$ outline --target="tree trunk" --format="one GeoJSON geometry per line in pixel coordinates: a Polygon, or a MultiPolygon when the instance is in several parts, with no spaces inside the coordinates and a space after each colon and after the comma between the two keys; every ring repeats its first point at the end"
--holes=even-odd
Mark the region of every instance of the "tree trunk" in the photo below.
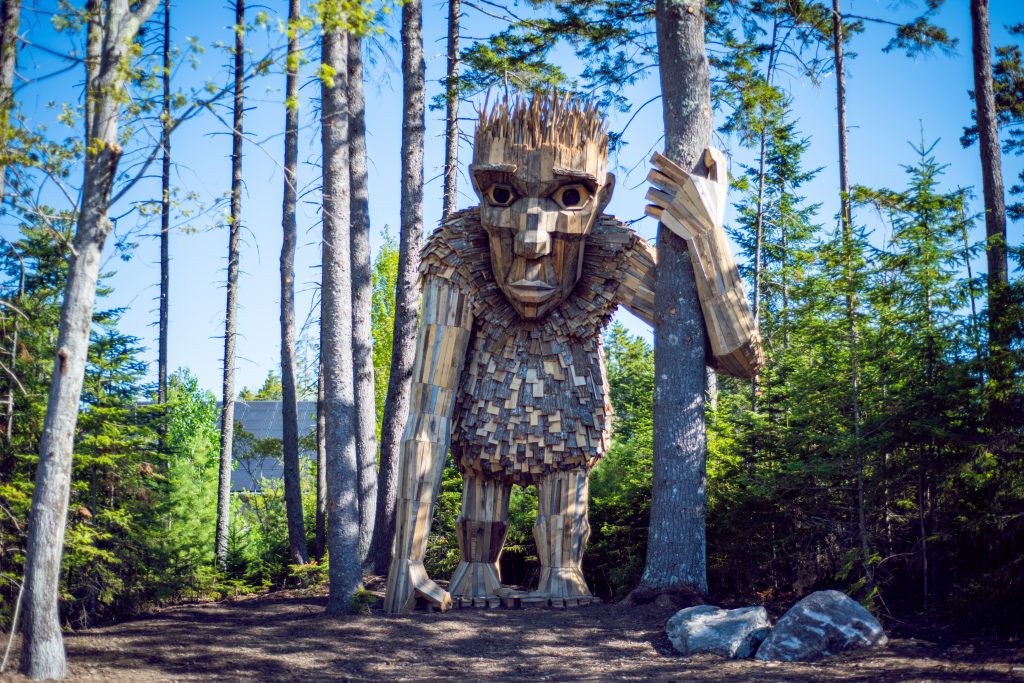
{"type": "Polygon", "coordinates": [[[989,409],[989,425],[997,434],[1012,426],[1009,421],[1014,370],[1010,346],[1013,328],[1011,319],[1008,280],[1006,212],[994,96],[989,28],[989,0],[971,0],[970,5],[975,92],[976,116],[982,172],[986,235],[987,281],[989,311],[988,370],[992,383],[992,392],[989,409]]]}
{"type": "MultiPolygon", "coordinates": [[[[318,364],[318,382],[316,432],[316,443],[317,463],[315,529],[315,556],[318,561],[322,561],[326,550],[327,489],[326,480],[326,418],[324,398],[323,363],[321,352],[318,364]]],[[[322,328],[321,330],[321,351],[323,347],[322,328]]]]}
{"type": "Polygon", "coordinates": [[[365,108],[362,57],[362,39],[350,35],[348,43],[348,72],[350,119],[349,131],[351,200],[351,227],[353,356],[355,380],[356,441],[359,495],[359,558],[365,564],[370,546],[375,518],[377,489],[376,415],[373,359],[372,310],[372,282],[366,140],[365,108]]]}
{"type": "Polygon", "coordinates": [[[162,404],[167,400],[169,306],[169,260],[170,176],[171,162],[170,151],[171,119],[170,96],[171,45],[170,38],[170,0],[164,0],[163,64],[162,83],[163,88],[161,144],[162,151],[161,194],[160,269],[158,355],[158,402],[162,404]]]}
{"type": "MultiPolygon", "coordinates": [[[[654,464],[649,538],[642,587],[658,589],[689,588],[702,593],[707,591],[705,533],[706,467],[707,446],[704,408],[705,384],[706,334],[688,250],[684,241],[661,224],[658,231],[658,276],[655,291],[655,388],[653,412],[654,464]]],[[[710,142],[712,122],[708,66],[704,45],[704,0],[656,0],[656,22],[667,156],[685,168],[704,173],[703,152],[710,142]]]]}
{"type": "Polygon", "coordinates": [[[422,0],[411,0],[402,7],[403,83],[403,113],[401,215],[401,226],[390,376],[382,423],[379,484],[376,524],[370,556],[374,573],[385,574],[390,564],[395,526],[398,456],[409,408],[409,395],[418,323],[420,250],[423,230],[424,116],[425,109],[424,64],[422,36],[422,0]]]}
{"type": "Polygon", "coordinates": [[[444,199],[442,215],[442,221],[446,220],[457,208],[457,186],[459,135],[458,113],[459,107],[459,92],[458,83],[461,0],[449,0],[447,47],[446,102],[446,144],[444,174],[444,199]]]}
{"type": "Polygon", "coordinates": [[[40,454],[31,508],[25,562],[25,600],[26,614],[20,672],[34,679],[63,679],[67,671],[59,614],[59,583],[70,486],[73,445],[86,364],[89,336],[103,246],[112,225],[107,216],[112,187],[121,151],[118,141],[119,106],[123,95],[123,66],[140,25],[152,14],[159,0],[146,0],[132,12],[127,0],[109,0],[102,22],[97,13],[90,13],[91,28],[100,38],[98,45],[102,59],[87,62],[87,82],[91,85],[87,94],[90,138],[84,168],[81,206],[73,245],[74,252],[63,297],[55,363],[40,446],[40,454]]]}
{"type": "Polygon", "coordinates": [[[234,417],[234,387],[237,293],[239,266],[240,217],[241,211],[243,120],[244,90],[244,0],[235,0],[234,106],[233,117],[232,177],[230,207],[228,261],[223,378],[223,399],[221,421],[220,460],[218,495],[218,509],[215,548],[216,563],[222,570],[226,568],[228,546],[234,417]]]}
{"type": "Polygon", "coordinates": [[[288,528],[289,554],[293,564],[305,564],[308,560],[302,506],[295,356],[296,334],[294,298],[294,266],[297,236],[296,212],[297,196],[298,125],[298,64],[300,57],[300,0],[289,0],[288,51],[286,62],[286,120],[284,162],[284,181],[282,218],[283,238],[280,259],[281,287],[281,335],[282,437],[284,496],[288,528]]]}
{"type": "Polygon", "coordinates": [[[842,16],[839,0],[833,0],[833,46],[835,65],[838,130],[840,190],[840,216],[842,247],[844,264],[846,323],[850,358],[849,365],[851,416],[856,477],[856,505],[858,542],[860,546],[862,568],[870,586],[873,582],[873,572],[870,562],[870,546],[866,521],[865,498],[865,459],[861,441],[860,391],[859,364],[859,344],[857,324],[857,297],[855,277],[854,241],[850,189],[848,173],[848,133],[845,106],[845,81],[842,16]]]}
{"type": "Polygon", "coordinates": [[[10,112],[13,107],[13,86],[15,69],[17,61],[18,34],[20,15],[20,0],[2,0],[0,7],[0,204],[2,204],[5,194],[7,165],[6,160],[10,121],[10,112]]]}
{"type": "Polygon", "coordinates": [[[362,563],[359,556],[359,513],[353,368],[352,311],[352,280],[350,246],[349,107],[347,76],[347,36],[343,27],[331,27],[329,21],[322,39],[322,63],[334,69],[333,79],[322,84],[323,204],[323,270],[321,320],[327,467],[327,540],[330,568],[328,614],[351,613],[353,597],[362,579],[362,563]]]}

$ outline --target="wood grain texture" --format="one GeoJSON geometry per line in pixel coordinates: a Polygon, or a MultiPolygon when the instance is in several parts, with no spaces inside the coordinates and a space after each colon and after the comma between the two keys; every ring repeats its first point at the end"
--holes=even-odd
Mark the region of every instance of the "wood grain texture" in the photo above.
{"type": "Polygon", "coordinates": [[[673,232],[688,242],[701,307],[711,346],[710,364],[719,372],[741,378],[753,378],[763,365],[765,359],[760,339],[734,258],[723,228],[723,222],[728,185],[724,155],[720,151],[710,148],[705,152],[705,162],[710,170],[710,178],[692,175],[663,155],[656,153],[652,159],[655,169],[650,172],[648,180],[652,185],[646,198],[654,204],[647,207],[646,213],[658,219],[673,232]]]}

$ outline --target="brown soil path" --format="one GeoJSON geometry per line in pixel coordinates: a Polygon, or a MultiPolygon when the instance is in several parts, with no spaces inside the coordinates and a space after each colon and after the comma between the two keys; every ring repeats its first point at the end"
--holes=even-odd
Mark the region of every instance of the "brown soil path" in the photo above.
{"type": "MultiPolygon", "coordinates": [[[[281,594],[225,603],[169,608],[129,622],[68,635],[71,681],[133,682],[170,681],[240,681],[443,680],[604,681],[617,680],[742,681],[1024,681],[1024,646],[976,642],[947,647],[921,641],[896,639],[885,650],[833,658],[817,665],[727,661],[709,655],[685,660],[673,655],[662,626],[673,610],[652,605],[636,607],[601,604],[570,610],[458,610],[444,614],[420,612],[404,616],[389,616],[376,612],[343,618],[324,617],[324,597],[281,594]]],[[[26,680],[16,675],[0,675],[1,683],[26,680]]]]}

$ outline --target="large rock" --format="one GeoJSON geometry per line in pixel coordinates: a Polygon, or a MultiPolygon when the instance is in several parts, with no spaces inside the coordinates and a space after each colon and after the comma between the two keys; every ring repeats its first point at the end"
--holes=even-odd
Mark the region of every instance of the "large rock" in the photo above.
{"type": "Polygon", "coordinates": [[[757,651],[756,658],[760,660],[808,661],[857,649],[883,645],[888,641],[880,623],[863,607],[839,591],[828,590],[812,593],[797,603],[782,617],[757,651]]]}
{"type": "Polygon", "coordinates": [[[767,614],[763,607],[750,607],[728,610],[708,605],[699,605],[681,610],[671,617],[666,625],[666,631],[673,646],[678,652],[685,656],[701,653],[711,653],[730,658],[746,658],[752,656],[771,629],[767,614]]]}

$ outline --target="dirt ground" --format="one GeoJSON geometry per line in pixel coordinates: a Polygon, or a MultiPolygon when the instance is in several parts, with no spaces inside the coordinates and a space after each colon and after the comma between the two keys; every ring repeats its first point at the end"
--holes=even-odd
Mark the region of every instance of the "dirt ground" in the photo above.
{"type": "MultiPolygon", "coordinates": [[[[599,604],[568,610],[455,610],[444,614],[423,612],[391,617],[375,609],[371,613],[341,618],[324,616],[325,596],[284,593],[223,603],[169,608],[118,625],[70,634],[66,639],[71,681],[133,682],[170,681],[337,681],[350,680],[423,681],[446,680],[602,681],[617,680],[732,681],[1024,681],[1024,644],[1004,644],[982,641],[945,645],[910,639],[893,639],[885,649],[832,658],[817,664],[790,664],[724,660],[712,655],[683,659],[673,654],[662,626],[673,611],[670,607],[599,604]]],[[[27,680],[9,673],[0,675],[1,683],[27,680]]]]}

